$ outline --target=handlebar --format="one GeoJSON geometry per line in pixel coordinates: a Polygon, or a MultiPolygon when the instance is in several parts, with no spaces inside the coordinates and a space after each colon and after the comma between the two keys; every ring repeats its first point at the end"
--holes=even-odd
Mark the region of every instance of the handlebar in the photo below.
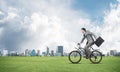
{"type": "Polygon", "coordinates": [[[82,48],[80,43],[77,43],[78,48],[74,48],[77,49],[84,49],[82,48]]]}
{"type": "Polygon", "coordinates": [[[76,45],[79,47],[81,47],[81,44],[79,43],[76,45]]]}
{"type": "Polygon", "coordinates": [[[79,45],[80,45],[80,43],[76,44],[79,45]]]}

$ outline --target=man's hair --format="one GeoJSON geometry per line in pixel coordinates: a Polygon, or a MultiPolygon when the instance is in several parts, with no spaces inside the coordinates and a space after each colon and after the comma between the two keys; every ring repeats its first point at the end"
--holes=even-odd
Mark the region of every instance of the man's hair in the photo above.
{"type": "Polygon", "coordinates": [[[82,28],[80,29],[86,31],[86,29],[84,28],[82,28]]]}

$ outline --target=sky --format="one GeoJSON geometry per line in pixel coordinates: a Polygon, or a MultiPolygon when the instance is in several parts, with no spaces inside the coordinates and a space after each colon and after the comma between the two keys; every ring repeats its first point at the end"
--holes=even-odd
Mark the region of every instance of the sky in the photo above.
{"type": "MultiPolygon", "coordinates": [[[[120,27],[120,0],[33,0],[15,0],[17,1],[11,0],[0,0],[0,50],[6,49],[10,51],[16,51],[21,52],[25,50],[26,49],[30,49],[30,50],[34,49],[43,51],[45,50],[47,46],[51,49],[49,50],[55,50],[57,46],[62,45],[64,46],[64,50],[65,52],[69,52],[75,49],[76,44],[81,41],[82,35],[80,31],[81,28],[84,27],[97,35],[97,37],[101,36],[105,41],[100,47],[94,46],[95,49],[100,49],[103,53],[107,53],[110,50],[114,50],[120,51],[119,47],[120,43],[120,27]]],[[[82,45],[82,47],[84,47],[86,40],[82,45]]]]}
{"type": "Polygon", "coordinates": [[[75,0],[72,5],[71,7],[75,10],[78,10],[76,11],[81,10],[89,15],[89,17],[92,21],[97,20],[102,21],[103,19],[104,12],[102,11],[106,10],[110,10],[110,3],[114,4],[118,2],[115,0],[75,0]]]}

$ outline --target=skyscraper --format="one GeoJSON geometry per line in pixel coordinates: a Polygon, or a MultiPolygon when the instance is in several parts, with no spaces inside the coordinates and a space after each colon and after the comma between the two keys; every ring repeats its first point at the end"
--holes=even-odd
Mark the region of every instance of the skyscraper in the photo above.
{"type": "Polygon", "coordinates": [[[25,56],[29,56],[29,50],[27,48],[25,51],[25,56]]]}
{"type": "Polygon", "coordinates": [[[111,56],[115,56],[117,53],[117,51],[115,50],[110,50],[110,54],[111,56]]]}
{"type": "Polygon", "coordinates": [[[37,50],[37,54],[35,55],[40,56],[40,50],[37,50]]]}
{"type": "Polygon", "coordinates": [[[47,55],[49,55],[49,48],[47,46],[46,51],[47,55]]]}
{"type": "Polygon", "coordinates": [[[54,56],[54,52],[55,51],[51,50],[51,56],[54,56]]]}
{"type": "Polygon", "coordinates": [[[36,56],[36,51],[33,49],[31,52],[31,56],[36,56]]]}
{"type": "Polygon", "coordinates": [[[58,46],[57,51],[57,53],[61,53],[61,56],[63,56],[63,46],[58,46]]]}

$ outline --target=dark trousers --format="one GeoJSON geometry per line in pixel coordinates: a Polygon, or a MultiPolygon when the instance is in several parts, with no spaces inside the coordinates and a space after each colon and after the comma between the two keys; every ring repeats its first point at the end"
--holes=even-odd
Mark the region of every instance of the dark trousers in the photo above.
{"type": "Polygon", "coordinates": [[[84,46],[86,56],[90,55],[90,52],[89,47],[90,47],[95,43],[91,42],[92,43],[87,42],[85,48],[84,46]]]}

